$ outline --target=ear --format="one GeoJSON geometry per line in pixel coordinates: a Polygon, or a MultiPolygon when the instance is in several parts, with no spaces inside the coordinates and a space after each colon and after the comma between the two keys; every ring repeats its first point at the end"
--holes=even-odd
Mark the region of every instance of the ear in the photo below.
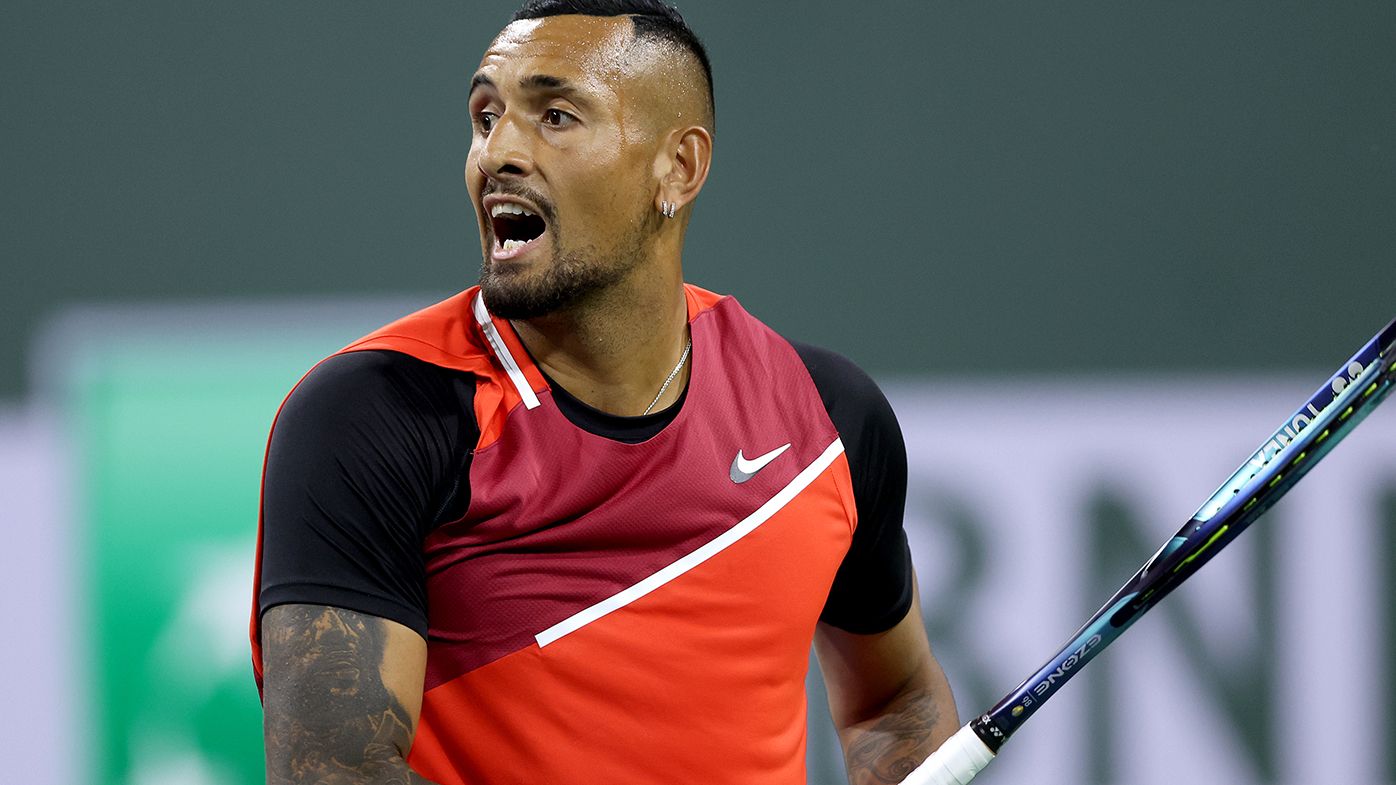
{"type": "Polygon", "coordinates": [[[700,125],[672,131],[662,147],[655,167],[658,183],[655,208],[661,211],[661,202],[675,203],[681,211],[694,201],[704,184],[710,168],[713,144],[711,134],[700,125]]]}

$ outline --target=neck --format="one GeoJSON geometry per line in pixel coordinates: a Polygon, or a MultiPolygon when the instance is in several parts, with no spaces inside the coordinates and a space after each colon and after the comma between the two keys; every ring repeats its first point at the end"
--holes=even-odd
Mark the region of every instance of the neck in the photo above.
{"type": "Polygon", "coordinates": [[[648,271],[626,279],[576,307],[535,319],[514,321],[516,332],[544,373],[578,399],[598,410],[625,416],[638,416],[653,403],[656,412],[675,402],[686,386],[691,363],[685,363],[657,403],[655,396],[680,359],[688,339],[687,306],[680,273],[671,276],[648,271]]]}

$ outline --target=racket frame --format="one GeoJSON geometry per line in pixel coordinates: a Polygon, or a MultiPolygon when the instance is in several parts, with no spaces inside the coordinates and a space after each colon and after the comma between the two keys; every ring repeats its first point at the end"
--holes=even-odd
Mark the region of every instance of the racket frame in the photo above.
{"type": "Polygon", "coordinates": [[[1341,367],[1312,397],[1282,424],[1200,508],[1188,522],[1153,555],[1047,663],[994,706],[967,725],[992,754],[1057,691],[1132,624],[1206,563],[1275,503],[1396,387],[1396,322],[1392,321],[1341,367]]]}

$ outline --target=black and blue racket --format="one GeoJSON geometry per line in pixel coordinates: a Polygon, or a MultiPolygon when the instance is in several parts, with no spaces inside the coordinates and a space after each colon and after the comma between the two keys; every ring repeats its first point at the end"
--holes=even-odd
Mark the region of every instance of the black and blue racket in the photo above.
{"type": "Polygon", "coordinates": [[[1394,320],[1352,357],[1309,401],[1282,424],[1163,547],[1094,615],[1050,661],[988,711],[963,727],[905,779],[902,785],[965,785],[993,759],[1004,742],[1072,677],[1166,595],[1187,579],[1288,491],[1351,430],[1384,399],[1396,383],[1396,324],[1394,320]]]}

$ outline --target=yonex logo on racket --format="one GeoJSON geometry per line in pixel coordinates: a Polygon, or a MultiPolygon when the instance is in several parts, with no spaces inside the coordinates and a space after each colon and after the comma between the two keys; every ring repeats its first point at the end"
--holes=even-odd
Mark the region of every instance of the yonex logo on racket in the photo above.
{"type": "Polygon", "coordinates": [[[1332,380],[1331,385],[1335,398],[1322,410],[1317,410],[1311,402],[1307,407],[1307,414],[1303,413],[1296,414],[1288,425],[1280,432],[1276,433],[1273,439],[1262,447],[1250,461],[1251,465],[1258,469],[1266,465],[1306,427],[1336,402],[1337,398],[1349,385],[1357,380],[1366,369],[1359,361],[1354,361],[1346,368],[1347,378],[1340,375],[1332,380]]]}
{"type": "Polygon", "coordinates": [[[1215,515],[1253,479],[1261,473],[1270,464],[1313,422],[1321,419],[1337,402],[1345,390],[1359,379],[1368,369],[1361,361],[1354,360],[1331,380],[1329,387],[1334,395],[1320,409],[1311,401],[1257,450],[1247,464],[1251,469],[1250,473],[1239,472],[1210,499],[1199,511],[1197,519],[1205,522],[1215,515]]]}
{"type": "Polygon", "coordinates": [[[1359,361],[1354,361],[1346,368],[1348,376],[1346,380],[1339,376],[1332,381],[1331,386],[1335,395],[1342,393],[1350,383],[1356,380],[1366,370],[1359,361]]]}

